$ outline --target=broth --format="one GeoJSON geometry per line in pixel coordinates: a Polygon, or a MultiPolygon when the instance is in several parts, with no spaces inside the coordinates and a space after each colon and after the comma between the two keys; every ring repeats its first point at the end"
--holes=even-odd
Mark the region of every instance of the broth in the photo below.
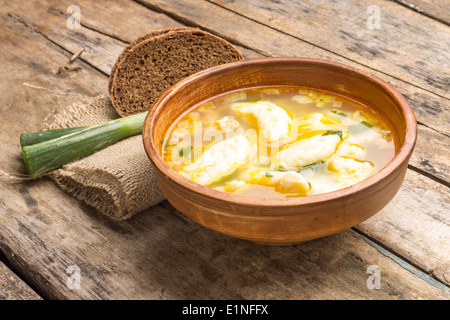
{"type": "Polygon", "coordinates": [[[384,167],[394,157],[396,150],[395,138],[388,122],[372,109],[360,103],[336,94],[309,88],[284,86],[274,87],[252,88],[217,96],[194,107],[180,117],[169,129],[163,142],[162,156],[172,169],[190,180],[217,190],[246,196],[270,198],[280,198],[299,197],[329,192],[350,186],[369,177],[384,167]]]}

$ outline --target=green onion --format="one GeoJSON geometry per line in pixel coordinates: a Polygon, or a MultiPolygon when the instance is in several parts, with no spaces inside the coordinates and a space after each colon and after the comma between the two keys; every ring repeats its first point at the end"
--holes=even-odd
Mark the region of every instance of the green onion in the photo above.
{"type": "MultiPolygon", "coordinates": [[[[141,133],[147,112],[141,113],[118,119],[105,123],[78,130],[74,130],[64,135],[30,145],[22,145],[22,156],[30,175],[34,177],[60,167],[66,164],[92,154],[113,144],[122,139],[141,133]]],[[[39,140],[43,132],[31,133],[26,137],[25,142],[35,139],[39,140]]]]}
{"type": "Polygon", "coordinates": [[[297,172],[300,173],[305,170],[310,168],[314,170],[317,169],[318,166],[325,163],[325,161],[324,160],[320,160],[320,161],[303,166],[299,168],[297,172]]]}
{"type": "Polygon", "coordinates": [[[339,136],[341,140],[343,140],[342,135],[342,131],[340,130],[335,130],[337,131],[331,130],[326,130],[328,131],[321,135],[323,136],[335,134],[339,136]]]}
{"type": "Polygon", "coordinates": [[[267,172],[265,172],[265,176],[268,178],[274,177],[273,176],[271,173],[267,172]]]}
{"type": "Polygon", "coordinates": [[[342,112],[340,112],[336,110],[332,110],[331,112],[341,116],[347,117],[347,114],[346,114],[342,112]]]}
{"type": "Polygon", "coordinates": [[[362,122],[361,120],[361,124],[365,125],[366,127],[370,128],[374,127],[374,125],[368,122],[363,120],[362,122]]]}
{"type": "Polygon", "coordinates": [[[254,99],[246,99],[237,101],[235,102],[248,103],[253,103],[257,102],[262,98],[258,98],[254,99]]]}
{"type": "Polygon", "coordinates": [[[189,155],[189,154],[191,151],[193,147],[191,146],[186,146],[188,147],[181,148],[179,152],[179,156],[181,157],[189,155]]]}
{"type": "Polygon", "coordinates": [[[364,131],[373,127],[374,127],[374,125],[364,120],[356,124],[352,125],[348,127],[348,132],[352,134],[356,134],[364,131]]]}
{"type": "Polygon", "coordinates": [[[84,130],[89,127],[75,127],[73,128],[68,128],[49,130],[31,133],[22,134],[20,137],[20,144],[22,147],[39,143],[45,141],[54,139],[71,133],[80,131],[84,130]]]}

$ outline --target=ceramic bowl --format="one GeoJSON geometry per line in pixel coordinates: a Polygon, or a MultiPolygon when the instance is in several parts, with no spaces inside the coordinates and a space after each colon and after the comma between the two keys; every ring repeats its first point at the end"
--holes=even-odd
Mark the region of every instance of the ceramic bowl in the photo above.
{"type": "Polygon", "coordinates": [[[279,57],[252,59],[227,64],[205,70],[186,78],[172,87],[160,97],[148,114],[143,127],[143,141],[145,149],[151,161],[160,187],[167,200],[180,212],[205,227],[230,236],[268,244],[290,244],[302,242],[336,233],[352,227],[371,217],[389,203],[401,187],[416,140],[417,126],[413,111],[407,101],[394,87],[377,77],[349,66],[333,62],[306,58],[279,57]],[[304,197],[283,199],[246,197],[218,191],[195,183],[183,177],[169,167],[161,157],[162,147],[161,142],[169,128],[182,114],[204,100],[231,91],[259,86],[282,86],[285,85],[296,85],[331,91],[364,103],[376,109],[390,121],[399,142],[395,157],[380,171],[368,178],[352,186],[332,192],[304,197]]]}

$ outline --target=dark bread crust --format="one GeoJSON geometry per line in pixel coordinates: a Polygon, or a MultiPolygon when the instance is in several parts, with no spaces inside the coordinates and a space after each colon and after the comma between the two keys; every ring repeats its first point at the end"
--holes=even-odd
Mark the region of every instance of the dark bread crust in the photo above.
{"type": "Polygon", "coordinates": [[[113,106],[121,117],[136,113],[148,111],[161,94],[171,86],[189,75],[214,66],[244,59],[241,54],[234,46],[223,39],[201,30],[193,28],[182,28],[175,30],[162,30],[152,34],[146,35],[132,42],[133,44],[126,48],[116,63],[111,74],[109,90],[113,106]]]}

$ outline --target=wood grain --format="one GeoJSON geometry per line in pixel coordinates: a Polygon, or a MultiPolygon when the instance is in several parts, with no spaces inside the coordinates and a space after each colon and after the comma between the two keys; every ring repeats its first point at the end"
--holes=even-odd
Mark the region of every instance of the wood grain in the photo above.
{"type": "Polygon", "coordinates": [[[450,196],[448,192],[448,187],[433,182],[416,172],[409,170],[401,190],[390,204],[374,216],[356,227],[361,232],[395,250],[398,255],[406,257],[427,273],[434,276],[445,284],[450,285],[450,259],[448,254],[450,250],[450,222],[448,214],[450,210],[450,196]],[[411,233],[413,229],[420,233],[420,239],[411,233]],[[401,245],[394,244],[399,242],[401,245]]]}
{"type": "MultiPolygon", "coordinates": [[[[166,202],[140,213],[128,222],[113,223],[60,190],[50,181],[19,182],[0,177],[0,249],[17,269],[36,287],[46,294],[45,298],[94,299],[240,299],[244,298],[281,299],[431,299],[449,300],[450,295],[428,280],[424,280],[380,252],[357,233],[349,230],[333,236],[294,246],[278,247],[260,245],[224,236],[203,228],[182,216],[166,202]],[[366,283],[368,277],[367,268],[370,264],[380,266],[382,276],[380,290],[368,290],[366,283]],[[78,265],[81,271],[81,288],[73,291],[67,287],[67,266],[78,265]]],[[[93,95],[107,90],[107,78],[99,67],[92,68],[87,62],[83,53],[73,64],[82,68],[77,71],[58,73],[60,66],[73,66],[68,63],[71,54],[46,34],[45,28],[32,28],[9,12],[20,13],[20,17],[33,16],[31,2],[16,12],[2,3],[0,13],[0,117],[1,169],[10,172],[23,172],[24,168],[19,156],[18,137],[24,131],[41,129],[42,120],[54,108],[78,99],[78,95],[93,95]]],[[[424,231],[426,239],[437,239],[440,235],[433,229],[423,229],[432,220],[439,233],[443,230],[448,212],[443,196],[445,189],[437,182],[409,171],[404,185],[389,207],[380,217],[383,228],[366,225],[364,232],[387,243],[392,251],[413,262],[421,270],[437,270],[431,274],[440,278],[438,270],[445,270],[443,250],[438,250],[421,239],[424,231]],[[390,241],[385,239],[389,234],[389,230],[395,230],[396,238],[408,237],[408,241],[390,241]],[[419,209],[408,205],[411,199],[419,199],[425,195],[419,209]],[[410,208],[406,219],[394,219],[403,216],[405,208],[410,208]],[[437,256],[428,263],[431,248],[437,256]],[[425,189],[418,189],[416,184],[422,184],[425,189]],[[433,205],[426,205],[429,198],[433,205]]],[[[224,15],[223,25],[230,29],[233,21],[224,15]]],[[[428,119],[439,121],[439,113],[428,119]]],[[[93,65],[99,57],[90,57],[93,65]]],[[[63,34],[67,29],[54,29],[63,34]]],[[[218,26],[216,34],[224,31],[218,26]]],[[[418,90],[417,100],[423,95],[418,90]]],[[[82,43],[80,34],[76,39],[82,43]]]]}
{"type": "Polygon", "coordinates": [[[7,206],[1,206],[8,229],[2,226],[1,232],[6,241],[2,241],[1,250],[8,256],[13,250],[15,267],[26,271],[34,285],[43,288],[50,298],[87,299],[433,299],[449,299],[449,294],[421,279],[380,253],[358,235],[349,230],[336,235],[293,246],[268,246],[227,237],[203,228],[176,215],[174,209],[166,203],[148,210],[123,223],[111,223],[65,196],[48,181],[25,185],[26,191],[17,190],[17,184],[2,192],[2,201],[8,198],[7,206]],[[367,267],[376,264],[382,271],[382,287],[378,290],[368,290],[366,283],[368,278],[367,267]],[[71,290],[66,285],[68,275],[65,270],[72,265],[78,265],[81,273],[81,285],[79,290],[71,290]],[[38,204],[33,213],[27,205],[32,197],[38,204]],[[47,199],[50,191],[54,199],[47,199]]]}
{"type": "MultiPolygon", "coordinates": [[[[183,27],[183,24],[171,18],[164,14],[144,9],[146,8],[132,1],[108,0],[88,1],[90,0],[81,0],[76,2],[80,8],[82,15],[81,24],[85,27],[107,35],[118,40],[128,43],[145,34],[153,30],[157,30],[166,28],[183,27]]],[[[64,10],[74,2],[69,0],[57,1],[46,1],[45,2],[45,7],[56,7],[63,17],[68,17],[68,15],[64,10]]]]}
{"type": "Polygon", "coordinates": [[[450,73],[450,67],[447,63],[450,59],[450,31],[448,27],[427,17],[421,16],[409,10],[399,10],[398,4],[385,0],[347,1],[332,2],[324,0],[316,1],[282,1],[258,0],[252,1],[212,0],[240,14],[265,24],[272,26],[276,29],[376,70],[383,71],[388,70],[388,74],[450,99],[448,88],[450,73]],[[380,15],[380,29],[371,29],[367,27],[369,16],[374,12],[368,12],[369,6],[378,8],[380,15]]]}
{"type": "Polygon", "coordinates": [[[84,49],[83,54],[79,57],[105,74],[109,74],[112,67],[113,63],[122,50],[124,43],[115,39],[103,35],[84,27],[82,33],[77,29],[68,29],[66,26],[66,18],[57,10],[53,7],[49,7],[45,8],[41,3],[34,2],[29,2],[29,10],[25,11],[21,10],[21,6],[20,2],[14,1],[7,1],[7,12],[8,16],[16,21],[25,25],[28,29],[40,34],[70,53],[75,54],[82,48],[84,49]],[[47,19],[41,19],[45,15],[47,19]],[[107,60],[101,57],[109,57],[107,60]],[[26,19],[23,17],[26,12],[26,19]]]}
{"type": "Polygon", "coordinates": [[[41,297],[32,289],[12,272],[7,266],[0,262],[0,300],[41,300],[41,297]]]}
{"type": "Polygon", "coordinates": [[[441,22],[447,25],[450,25],[450,12],[449,5],[448,1],[444,0],[395,0],[395,1],[416,12],[427,16],[431,18],[441,22]]]}
{"type": "Polygon", "coordinates": [[[450,138],[447,136],[438,134],[432,129],[426,126],[418,124],[418,138],[415,151],[410,160],[410,165],[411,165],[420,170],[425,172],[447,186],[450,186],[450,173],[449,169],[450,149],[450,138]]]}

